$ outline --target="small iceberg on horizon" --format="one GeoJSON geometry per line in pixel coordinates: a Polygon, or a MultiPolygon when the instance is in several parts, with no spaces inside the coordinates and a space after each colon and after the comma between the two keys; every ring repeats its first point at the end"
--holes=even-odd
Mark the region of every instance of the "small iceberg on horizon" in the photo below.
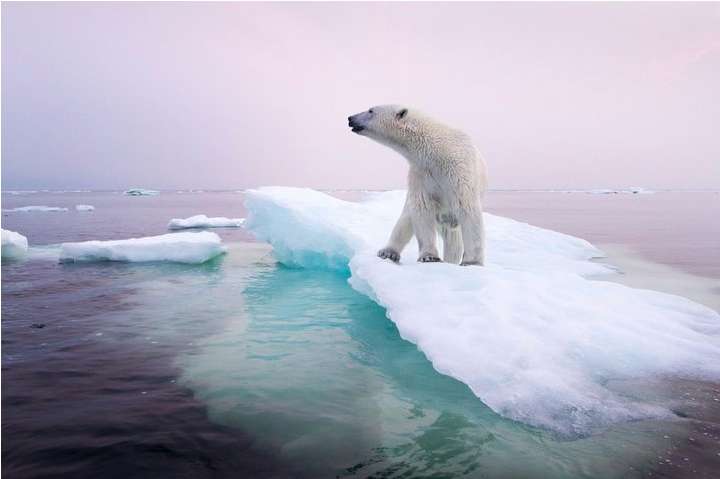
{"type": "Polygon", "coordinates": [[[373,194],[360,203],[344,201],[310,189],[269,187],[246,191],[247,229],[272,246],[277,260],[292,267],[348,270],[350,286],[382,305],[404,339],[415,344],[439,372],[465,383],[478,398],[500,415],[567,436],[585,435],[598,428],[619,422],[673,416],[666,406],[621,389],[624,382],[667,377],[720,380],[720,314],[682,297],[597,280],[598,276],[615,274],[614,268],[590,260],[604,255],[586,240],[485,213],[487,266],[465,267],[445,263],[417,264],[417,246],[414,239],[404,251],[399,265],[377,258],[376,251],[383,247],[404,204],[405,191],[373,194]]]}
{"type": "Polygon", "coordinates": [[[625,190],[626,192],[633,194],[652,194],[655,192],[652,190],[641,187],[630,187],[625,190]]]}
{"type": "Polygon", "coordinates": [[[94,211],[95,209],[96,208],[92,205],[79,204],[75,206],[76,211],[94,211]]]}
{"type": "Polygon", "coordinates": [[[200,264],[226,252],[221,240],[217,233],[207,232],[200,232],[196,233],[186,232],[184,233],[171,233],[157,236],[126,239],[127,240],[92,241],[65,243],[61,245],[59,262],[63,263],[80,262],[114,261],[129,262],[155,262],[160,261],[193,264],[200,264]]]}
{"type": "Polygon", "coordinates": [[[171,219],[167,227],[172,230],[200,228],[222,228],[227,227],[234,228],[241,227],[246,219],[242,218],[209,217],[203,214],[183,219],[177,218],[171,219]]]}
{"type": "Polygon", "coordinates": [[[2,210],[8,212],[64,212],[68,211],[68,208],[62,207],[53,207],[41,205],[32,205],[30,206],[18,207],[10,209],[2,210]]]}
{"type": "Polygon", "coordinates": [[[28,248],[28,242],[26,237],[16,232],[4,229],[1,229],[1,257],[7,259],[18,259],[23,257],[27,254],[28,248]]]}
{"type": "Polygon", "coordinates": [[[125,191],[124,190],[124,195],[131,196],[153,196],[161,194],[156,190],[145,189],[141,188],[131,188],[125,191]]]}

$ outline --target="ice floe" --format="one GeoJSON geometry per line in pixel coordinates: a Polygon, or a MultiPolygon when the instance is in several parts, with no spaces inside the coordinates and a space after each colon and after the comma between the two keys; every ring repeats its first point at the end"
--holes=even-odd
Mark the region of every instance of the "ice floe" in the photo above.
{"type": "Polygon", "coordinates": [[[131,188],[123,192],[125,195],[132,196],[154,196],[159,194],[161,192],[154,190],[139,188],[131,188]]]}
{"type": "Polygon", "coordinates": [[[386,308],[388,317],[396,324],[402,337],[416,344],[438,371],[464,382],[485,403],[502,416],[569,435],[586,434],[594,428],[616,422],[671,415],[663,406],[618,391],[611,385],[662,376],[720,379],[720,316],[715,311],[681,297],[593,279],[598,275],[614,274],[612,268],[590,260],[603,254],[585,240],[486,213],[487,241],[487,266],[465,267],[442,263],[416,264],[417,247],[414,240],[403,254],[400,266],[376,257],[376,251],[383,246],[403,206],[404,192],[378,193],[359,203],[346,202],[313,190],[270,187],[245,192],[249,215],[246,226],[260,239],[271,243],[278,260],[293,267],[350,269],[350,284],[386,308]]]}
{"type": "Polygon", "coordinates": [[[217,234],[210,232],[184,233],[173,233],[156,236],[121,240],[77,242],[73,243],[63,243],[60,252],[60,262],[68,262],[119,261],[126,262],[150,262],[159,261],[198,264],[203,263],[225,252],[225,248],[217,234]]]}
{"type": "Polygon", "coordinates": [[[1,229],[1,258],[14,259],[20,258],[26,255],[28,248],[28,242],[25,236],[9,230],[1,229]]]}
{"type": "Polygon", "coordinates": [[[241,227],[245,220],[242,218],[209,217],[202,214],[183,219],[176,218],[169,221],[168,228],[172,229],[209,228],[234,227],[241,227]]]}
{"type": "Polygon", "coordinates": [[[79,204],[75,206],[76,211],[94,211],[95,209],[95,207],[91,205],[79,204]]]}
{"type": "Polygon", "coordinates": [[[68,211],[68,208],[62,207],[53,207],[41,205],[30,205],[32,206],[16,207],[17,208],[2,210],[8,212],[63,212],[68,211]]]}

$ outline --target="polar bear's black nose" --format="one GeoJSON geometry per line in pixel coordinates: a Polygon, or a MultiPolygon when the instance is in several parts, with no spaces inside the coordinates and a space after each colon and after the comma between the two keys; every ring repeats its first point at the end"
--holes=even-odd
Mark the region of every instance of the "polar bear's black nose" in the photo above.
{"type": "Polygon", "coordinates": [[[348,116],[348,124],[350,128],[351,128],[353,132],[358,133],[364,129],[364,127],[359,124],[355,121],[354,116],[350,116],[349,118],[348,116]]]}

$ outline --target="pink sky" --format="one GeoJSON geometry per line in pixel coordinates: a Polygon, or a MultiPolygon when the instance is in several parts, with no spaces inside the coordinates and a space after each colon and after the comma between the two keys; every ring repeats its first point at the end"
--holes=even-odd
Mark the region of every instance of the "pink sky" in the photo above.
{"type": "Polygon", "coordinates": [[[716,3],[504,3],[394,3],[316,3],[2,4],[2,183],[4,188],[61,187],[243,188],[266,184],[300,185],[322,188],[396,188],[404,185],[406,164],[396,153],[349,132],[345,117],[379,103],[400,103],[420,109],[470,133],[488,162],[491,188],[578,188],[640,186],[655,188],[720,188],[720,5],[716,3]]]}

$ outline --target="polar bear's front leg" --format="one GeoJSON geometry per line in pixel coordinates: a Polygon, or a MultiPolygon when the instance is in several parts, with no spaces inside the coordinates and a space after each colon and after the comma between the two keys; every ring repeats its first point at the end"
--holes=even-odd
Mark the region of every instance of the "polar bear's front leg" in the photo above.
{"type": "Polygon", "coordinates": [[[481,208],[473,207],[461,215],[461,226],[464,251],[463,257],[461,265],[484,265],[484,232],[483,217],[481,208]]]}
{"type": "Polygon", "coordinates": [[[419,250],[418,262],[441,262],[438,252],[437,247],[437,237],[435,216],[434,212],[425,207],[414,207],[411,212],[412,226],[418,242],[419,250]]]}
{"type": "Polygon", "coordinates": [[[413,228],[408,206],[407,202],[392,232],[388,243],[386,247],[380,250],[377,254],[380,258],[389,259],[397,263],[400,259],[401,252],[413,236],[413,228]]]}

